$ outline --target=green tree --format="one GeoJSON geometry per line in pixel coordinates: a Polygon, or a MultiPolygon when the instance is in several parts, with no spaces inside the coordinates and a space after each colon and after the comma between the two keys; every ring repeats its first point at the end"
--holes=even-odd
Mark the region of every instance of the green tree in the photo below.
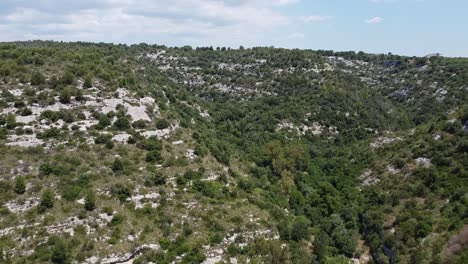
{"type": "Polygon", "coordinates": [[[111,121],[109,117],[106,115],[103,114],[99,116],[99,121],[97,125],[97,129],[101,129],[100,130],[105,128],[110,125],[111,125],[111,121]]]}
{"type": "Polygon", "coordinates": [[[62,75],[60,82],[61,80],[61,83],[65,85],[69,85],[73,84],[75,77],[71,72],[67,71],[68,72],[65,72],[63,76],[62,75]]]}
{"type": "Polygon", "coordinates": [[[112,171],[115,172],[119,172],[123,171],[124,167],[124,166],[123,162],[119,159],[115,159],[111,167],[112,171]]]}
{"type": "Polygon", "coordinates": [[[6,125],[7,129],[14,129],[16,127],[17,123],[16,124],[16,119],[15,115],[14,115],[10,113],[9,113],[6,118],[6,125]]]}
{"type": "Polygon", "coordinates": [[[291,239],[296,240],[294,241],[299,241],[303,239],[307,239],[310,235],[309,226],[310,228],[311,222],[306,217],[302,216],[298,216],[292,225],[291,232],[291,239]]]}
{"type": "Polygon", "coordinates": [[[39,72],[34,72],[31,77],[31,81],[30,79],[31,85],[40,85],[45,83],[46,81],[46,80],[43,74],[39,72]]]}
{"type": "Polygon", "coordinates": [[[84,80],[83,87],[87,88],[91,88],[93,86],[92,82],[92,78],[91,75],[87,75],[84,80]]]}
{"type": "Polygon", "coordinates": [[[24,194],[26,190],[26,185],[25,178],[21,176],[17,176],[15,182],[14,191],[18,194],[24,194]]]}
{"type": "Polygon", "coordinates": [[[64,104],[69,104],[71,101],[72,92],[70,88],[69,87],[65,87],[60,93],[59,98],[60,102],[64,104]]]}
{"type": "Polygon", "coordinates": [[[155,124],[157,129],[165,129],[169,127],[170,125],[170,123],[165,119],[158,119],[155,124]]]}
{"type": "Polygon", "coordinates": [[[47,209],[52,208],[54,205],[54,195],[52,191],[48,189],[42,193],[40,203],[39,205],[41,210],[44,211],[47,209]]]}
{"type": "Polygon", "coordinates": [[[151,150],[153,151],[149,151],[146,155],[146,159],[145,157],[146,162],[157,162],[162,160],[162,158],[161,154],[159,150],[151,150]]]}
{"type": "Polygon", "coordinates": [[[96,207],[96,200],[94,192],[90,191],[86,194],[85,198],[85,202],[84,207],[87,211],[93,211],[96,207]]]}
{"type": "Polygon", "coordinates": [[[57,238],[54,242],[54,244],[52,248],[52,253],[51,260],[53,263],[60,264],[68,263],[69,261],[69,253],[67,247],[62,239],[57,238]]]}
{"type": "Polygon", "coordinates": [[[131,124],[128,118],[124,116],[121,116],[115,121],[114,126],[117,130],[126,130],[131,128],[131,124]]]}

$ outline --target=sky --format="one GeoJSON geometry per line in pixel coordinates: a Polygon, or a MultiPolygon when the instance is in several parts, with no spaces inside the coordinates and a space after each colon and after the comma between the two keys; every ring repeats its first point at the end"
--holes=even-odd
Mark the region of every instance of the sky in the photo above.
{"type": "Polygon", "coordinates": [[[236,47],[269,46],[306,49],[321,49],[341,51],[362,51],[372,53],[389,53],[413,56],[421,56],[438,52],[445,56],[458,57],[468,57],[468,0],[0,0],[0,41],[37,40],[108,42],[132,44],[136,43],[161,44],[171,46],[190,46],[236,47]]]}

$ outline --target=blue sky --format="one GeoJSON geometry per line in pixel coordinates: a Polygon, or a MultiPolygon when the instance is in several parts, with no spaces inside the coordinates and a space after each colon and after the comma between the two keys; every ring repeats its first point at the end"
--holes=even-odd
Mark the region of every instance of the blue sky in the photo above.
{"type": "Polygon", "coordinates": [[[130,44],[144,42],[152,44],[206,46],[271,46],[293,48],[346,50],[409,55],[424,55],[437,52],[447,56],[461,56],[468,57],[468,36],[466,29],[468,25],[468,1],[464,0],[78,0],[0,0],[0,41],[6,41],[40,39],[69,41],[84,41],[126,43],[130,44]]]}

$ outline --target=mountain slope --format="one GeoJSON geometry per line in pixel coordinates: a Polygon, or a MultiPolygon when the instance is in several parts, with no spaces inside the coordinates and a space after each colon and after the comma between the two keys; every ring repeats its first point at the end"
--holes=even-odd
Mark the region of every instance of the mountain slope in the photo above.
{"type": "Polygon", "coordinates": [[[468,136],[468,63],[465,59],[404,57],[393,55],[372,55],[363,53],[255,48],[251,49],[171,48],[141,44],[132,46],[83,43],[23,42],[0,44],[1,97],[0,102],[0,191],[0,259],[7,263],[119,263],[130,260],[140,263],[258,262],[263,263],[347,263],[350,259],[364,263],[388,263],[463,262],[466,258],[468,136]]]}

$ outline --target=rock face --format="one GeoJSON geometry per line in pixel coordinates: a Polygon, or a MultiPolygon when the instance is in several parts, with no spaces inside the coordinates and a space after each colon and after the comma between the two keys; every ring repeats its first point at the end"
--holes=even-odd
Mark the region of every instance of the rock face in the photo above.
{"type": "Polygon", "coordinates": [[[427,168],[431,167],[432,163],[431,165],[431,160],[427,158],[422,157],[415,159],[416,164],[425,168],[427,168]]]}

